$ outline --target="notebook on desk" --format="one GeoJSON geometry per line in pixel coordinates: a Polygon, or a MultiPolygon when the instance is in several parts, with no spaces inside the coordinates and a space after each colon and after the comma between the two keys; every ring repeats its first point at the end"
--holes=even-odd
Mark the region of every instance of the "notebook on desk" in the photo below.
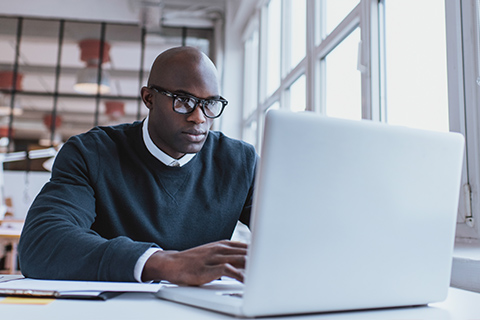
{"type": "Polygon", "coordinates": [[[157,293],[158,297],[186,304],[244,317],[295,314],[421,305],[446,299],[450,277],[463,154],[464,139],[460,134],[432,132],[365,121],[358,121],[329,118],[311,113],[294,113],[273,110],[267,113],[252,214],[252,237],[248,252],[244,284],[233,281],[217,281],[200,287],[166,286],[157,293]]]}

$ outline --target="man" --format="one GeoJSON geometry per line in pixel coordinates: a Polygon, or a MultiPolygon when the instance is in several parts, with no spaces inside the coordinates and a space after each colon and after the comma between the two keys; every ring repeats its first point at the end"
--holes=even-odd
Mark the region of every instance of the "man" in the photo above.
{"type": "Polygon", "coordinates": [[[219,86],[215,67],[205,54],[191,47],[178,47],[159,54],[152,67],[147,86],[141,89],[141,96],[150,113],[144,121],[110,127],[97,127],[84,134],[70,138],[58,153],[52,172],[52,177],[36,198],[29,211],[19,245],[20,266],[24,276],[36,278],[121,281],[136,281],[166,280],[180,284],[199,285],[226,275],[242,281],[247,247],[241,243],[229,241],[238,219],[248,225],[250,216],[255,168],[257,157],[253,147],[243,142],[231,139],[218,132],[209,132],[213,119],[219,116],[227,103],[219,94],[219,86]]]}

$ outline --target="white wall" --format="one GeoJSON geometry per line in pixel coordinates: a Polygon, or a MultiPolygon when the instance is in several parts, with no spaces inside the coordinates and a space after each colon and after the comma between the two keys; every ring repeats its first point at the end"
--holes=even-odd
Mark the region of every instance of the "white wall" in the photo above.
{"type": "Polygon", "coordinates": [[[131,4],[131,0],[83,0],[79,1],[75,0],[14,0],[14,1],[0,0],[0,13],[6,15],[12,15],[36,17],[51,18],[61,18],[77,20],[81,20],[134,23],[138,22],[138,15],[131,4]]]}

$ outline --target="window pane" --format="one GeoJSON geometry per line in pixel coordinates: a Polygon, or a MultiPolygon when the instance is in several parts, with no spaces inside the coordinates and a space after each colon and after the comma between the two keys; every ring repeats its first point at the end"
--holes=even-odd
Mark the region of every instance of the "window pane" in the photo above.
{"type": "Polygon", "coordinates": [[[291,110],[296,112],[303,111],[306,109],[306,79],[305,75],[301,75],[290,87],[289,92],[290,101],[289,105],[291,110]]]}
{"type": "Polygon", "coordinates": [[[268,18],[267,41],[267,95],[271,95],[279,86],[280,82],[280,63],[281,41],[281,0],[271,0],[268,6],[268,18]]]}
{"type": "Polygon", "coordinates": [[[275,102],[271,105],[269,106],[265,112],[265,113],[269,111],[270,110],[279,110],[280,108],[280,103],[277,101],[275,102]]]}
{"type": "Polygon", "coordinates": [[[290,39],[290,43],[289,47],[290,51],[290,62],[289,66],[292,70],[305,56],[306,52],[306,0],[289,0],[290,23],[290,27],[289,29],[290,33],[289,37],[290,39]]]}
{"type": "Polygon", "coordinates": [[[3,66],[1,71],[5,71],[5,64],[9,65],[8,70],[12,70],[15,58],[16,39],[17,27],[18,22],[17,19],[7,18],[2,17],[0,20],[0,30],[3,30],[0,34],[0,62],[3,66]]]}
{"type": "Polygon", "coordinates": [[[418,1],[410,0],[388,0],[385,6],[386,36],[386,113],[388,123],[434,130],[449,131],[448,119],[447,79],[446,68],[446,43],[444,2],[433,0],[418,1]]]}
{"type": "Polygon", "coordinates": [[[139,95],[139,72],[141,60],[141,44],[142,38],[141,29],[128,25],[115,25],[111,24],[106,29],[106,41],[110,46],[110,63],[105,66],[110,76],[110,82],[111,88],[108,95],[133,96],[139,95]]]}
{"type": "Polygon", "coordinates": [[[186,45],[197,48],[208,56],[210,56],[211,50],[211,40],[213,37],[213,29],[198,29],[188,28],[186,32],[186,45]]]}
{"type": "Polygon", "coordinates": [[[244,109],[244,118],[246,118],[255,110],[257,106],[258,84],[258,32],[256,29],[245,43],[244,48],[244,109]]]}
{"type": "Polygon", "coordinates": [[[49,147],[51,142],[54,144],[59,143],[64,140],[60,129],[61,125],[59,122],[61,121],[60,109],[57,103],[57,109],[54,134],[54,141],[51,141],[51,130],[52,118],[48,119],[46,117],[51,117],[53,108],[55,102],[53,96],[44,96],[24,95],[20,93],[15,96],[16,101],[18,101],[22,104],[23,112],[21,116],[15,118],[14,121],[15,136],[16,150],[27,150],[30,148],[49,147]],[[21,141],[23,140],[24,144],[23,148],[20,149],[21,141]]]}
{"type": "Polygon", "coordinates": [[[342,1],[334,0],[325,0],[325,12],[323,15],[326,20],[326,28],[327,28],[326,32],[327,34],[331,33],[340,22],[357,6],[360,0],[340,0],[342,1]]]}
{"type": "Polygon", "coordinates": [[[251,121],[246,128],[244,128],[243,136],[243,140],[246,142],[251,144],[255,146],[257,143],[257,121],[251,121]]]}
{"type": "Polygon", "coordinates": [[[362,119],[361,98],[361,75],[357,68],[357,62],[358,44],[360,40],[360,29],[357,28],[329,54],[326,58],[326,115],[336,117],[351,119],[362,119]]]}
{"type": "Polygon", "coordinates": [[[21,43],[20,45],[19,74],[23,75],[23,91],[47,92],[51,93],[55,91],[55,68],[57,61],[59,26],[59,21],[29,20],[25,19],[23,22],[21,43]]]}
{"type": "MultiPolygon", "coordinates": [[[[57,109],[58,107],[57,115],[62,118],[61,125],[56,129],[60,134],[61,132],[64,142],[71,136],[90,130],[95,124],[95,114],[97,103],[95,98],[87,97],[80,99],[65,97],[59,97],[57,109]]],[[[106,124],[103,120],[104,115],[99,114],[98,124],[106,124]]],[[[100,110],[102,110],[103,103],[99,103],[100,110]]]]}

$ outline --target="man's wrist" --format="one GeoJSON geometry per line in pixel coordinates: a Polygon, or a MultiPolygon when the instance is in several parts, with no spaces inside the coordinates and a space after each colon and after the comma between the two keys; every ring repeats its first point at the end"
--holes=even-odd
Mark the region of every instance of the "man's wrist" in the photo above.
{"type": "Polygon", "coordinates": [[[135,265],[134,272],[134,277],[137,282],[143,282],[142,277],[145,265],[148,259],[154,254],[159,251],[162,251],[162,249],[157,247],[158,248],[152,248],[146,249],[145,253],[140,256],[135,265]]]}

